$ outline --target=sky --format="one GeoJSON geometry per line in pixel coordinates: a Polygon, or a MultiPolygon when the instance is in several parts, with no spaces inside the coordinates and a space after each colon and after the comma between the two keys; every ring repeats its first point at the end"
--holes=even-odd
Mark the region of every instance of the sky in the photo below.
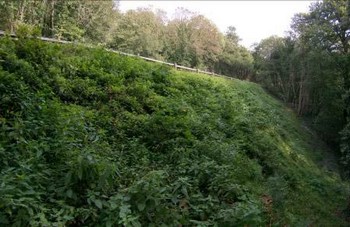
{"type": "Polygon", "coordinates": [[[229,26],[234,26],[238,35],[242,39],[240,43],[245,47],[250,48],[252,44],[260,42],[263,39],[273,35],[284,36],[286,31],[290,29],[291,20],[294,14],[302,12],[307,12],[312,1],[299,0],[299,1],[267,1],[139,1],[121,0],[119,3],[119,9],[123,12],[130,9],[136,9],[139,7],[150,7],[165,10],[170,18],[175,13],[175,9],[179,7],[183,7],[189,10],[203,15],[216,24],[220,31],[224,33],[229,26]]]}

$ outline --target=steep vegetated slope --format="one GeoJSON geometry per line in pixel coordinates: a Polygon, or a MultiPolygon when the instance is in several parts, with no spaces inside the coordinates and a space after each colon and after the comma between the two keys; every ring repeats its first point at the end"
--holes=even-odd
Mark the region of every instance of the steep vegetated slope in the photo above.
{"type": "Polygon", "coordinates": [[[69,45],[60,46],[27,39],[13,41],[2,37],[0,46],[0,225],[45,226],[56,225],[113,226],[117,225],[139,226],[151,223],[155,226],[211,226],[270,225],[345,225],[341,218],[341,210],[345,207],[348,185],[342,183],[335,174],[324,172],[314,161],[315,157],[308,144],[309,134],[302,129],[296,117],[279,102],[268,95],[256,84],[175,71],[163,66],[113,54],[100,49],[91,49],[69,45]]]}

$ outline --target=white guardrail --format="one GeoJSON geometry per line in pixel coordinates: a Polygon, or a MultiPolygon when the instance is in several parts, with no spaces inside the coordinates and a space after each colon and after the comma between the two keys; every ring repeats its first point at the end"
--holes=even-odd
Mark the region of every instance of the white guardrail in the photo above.
{"type": "MultiPolygon", "coordinates": [[[[158,60],[150,58],[123,52],[111,49],[105,49],[106,51],[116,53],[122,55],[143,59],[147,61],[154,62],[171,66],[178,70],[182,70],[205,74],[218,77],[222,77],[228,79],[232,79],[234,78],[222,75],[221,75],[211,72],[204,71],[197,69],[184,66],[178,65],[175,63],[171,63],[158,60]]],[[[83,44],[85,43],[80,43],[69,41],[61,40],[45,37],[35,37],[43,41],[56,43],[69,44],[77,44],[82,45],[88,47],[92,47],[91,45],[83,44]]],[[[17,38],[18,37],[14,34],[9,34],[1,30],[0,31],[0,36],[4,36],[7,35],[13,38],[17,38]]]]}

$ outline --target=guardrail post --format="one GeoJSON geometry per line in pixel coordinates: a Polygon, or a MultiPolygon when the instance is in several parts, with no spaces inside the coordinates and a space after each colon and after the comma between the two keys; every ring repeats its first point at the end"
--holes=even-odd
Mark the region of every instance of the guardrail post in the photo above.
{"type": "Polygon", "coordinates": [[[177,69],[177,65],[178,64],[174,63],[174,68],[177,69]]]}

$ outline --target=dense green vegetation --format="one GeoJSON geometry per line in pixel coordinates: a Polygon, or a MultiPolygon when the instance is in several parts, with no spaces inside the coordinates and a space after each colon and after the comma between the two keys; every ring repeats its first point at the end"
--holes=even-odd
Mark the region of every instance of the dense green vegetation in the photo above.
{"type": "Polygon", "coordinates": [[[294,15],[289,34],[285,37],[270,37],[257,44],[252,52],[241,46],[234,27],[230,26],[225,33],[220,32],[214,23],[201,15],[179,7],[171,20],[162,10],[144,8],[120,13],[117,1],[58,1],[0,0],[0,30],[18,34],[19,41],[0,38],[0,225],[34,226],[61,225],[110,225],[136,226],[151,223],[155,226],[164,225],[278,225],[345,225],[344,218],[350,217],[350,204],[346,205],[348,185],[340,180],[336,173],[328,173],[320,163],[328,162],[322,146],[314,146],[319,135],[339,158],[343,178],[350,178],[350,0],[327,0],[311,3],[309,13],[294,15]],[[73,45],[63,46],[42,43],[25,37],[29,34],[92,44],[227,75],[256,82],[301,116],[309,125],[301,127],[293,112],[266,94],[257,84],[174,71],[166,67],[108,53],[101,49],[89,49],[73,45]],[[315,129],[318,135],[311,135],[308,127],[315,129]]]}
{"type": "Polygon", "coordinates": [[[340,157],[345,177],[350,178],[350,51],[350,0],[325,0],[311,4],[309,13],[298,14],[294,16],[292,23],[292,30],[287,37],[271,37],[261,41],[256,47],[254,53],[254,61],[256,73],[255,80],[285,102],[293,106],[299,115],[309,118],[312,126],[316,129],[318,133],[336,152],[340,157]]]}
{"type": "Polygon", "coordinates": [[[32,39],[11,40],[7,38],[0,38],[0,225],[35,226],[139,226],[147,224],[151,226],[242,226],[287,225],[346,226],[344,219],[348,185],[340,181],[338,176],[323,169],[316,163],[321,157],[319,151],[314,151],[309,143],[311,135],[301,127],[295,115],[280,102],[268,95],[257,84],[174,71],[166,67],[110,53],[98,48],[86,48],[73,45],[59,45],[45,43],[32,39]]]}
{"type": "Polygon", "coordinates": [[[118,1],[109,0],[103,1],[88,1],[84,0],[68,1],[49,0],[45,1],[14,0],[0,0],[0,30],[18,34],[22,28],[36,32],[37,36],[42,36],[99,45],[134,54],[213,72],[236,78],[257,82],[296,111],[299,115],[308,120],[309,124],[333,150],[342,166],[343,177],[350,178],[350,78],[350,0],[325,0],[311,3],[309,12],[294,15],[291,25],[291,29],[285,37],[269,37],[256,44],[252,52],[239,44],[240,39],[234,26],[229,26],[225,32],[220,31],[214,23],[204,16],[182,8],[177,8],[173,18],[160,9],[144,8],[122,12],[118,9],[118,1]]]}
{"type": "Polygon", "coordinates": [[[96,44],[121,51],[167,61],[228,76],[257,82],[296,111],[301,116],[308,120],[310,125],[334,151],[342,165],[343,177],[350,178],[350,73],[350,0],[325,0],[311,3],[309,12],[294,15],[291,25],[291,29],[285,37],[269,37],[256,44],[252,52],[239,44],[240,39],[234,26],[229,26],[223,34],[213,22],[204,16],[179,7],[173,17],[169,17],[163,10],[151,8],[143,8],[121,12],[118,8],[118,1],[109,0],[103,1],[88,1],[84,0],[68,1],[49,0],[45,1],[14,0],[0,0],[0,29],[18,34],[23,27],[29,30],[36,31],[36,35],[80,42],[96,44]]]}
{"type": "Polygon", "coordinates": [[[50,0],[46,1],[12,0],[0,0],[0,29],[16,33],[20,27],[27,26],[37,30],[42,36],[75,41],[92,43],[102,45],[125,52],[175,63],[183,65],[223,74],[234,77],[247,78],[253,73],[253,58],[251,53],[244,47],[239,44],[239,38],[233,26],[228,27],[226,34],[222,34],[214,23],[202,15],[195,13],[183,8],[177,8],[174,17],[170,19],[164,11],[151,8],[141,8],[121,13],[118,8],[118,1],[109,0],[101,1],[88,1],[84,0],[64,1],[50,0]]]}

